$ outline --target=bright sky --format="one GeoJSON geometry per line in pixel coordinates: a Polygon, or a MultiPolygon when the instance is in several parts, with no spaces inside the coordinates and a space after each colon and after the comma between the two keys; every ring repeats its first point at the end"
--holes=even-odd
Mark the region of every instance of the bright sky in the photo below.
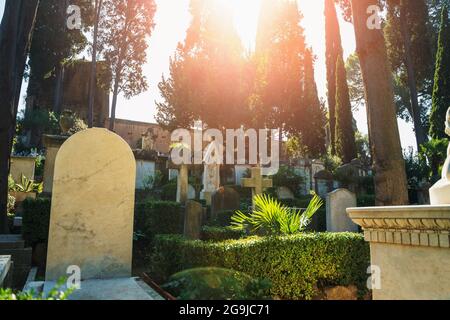
{"type": "MultiPolygon", "coordinates": [[[[117,112],[117,117],[120,118],[141,121],[154,122],[155,108],[155,101],[160,101],[161,99],[157,85],[161,78],[162,74],[169,75],[169,58],[174,52],[178,42],[183,41],[190,21],[188,9],[189,0],[155,0],[158,8],[155,17],[156,26],[149,43],[148,62],[143,69],[149,83],[149,90],[129,100],[119,96],[117,112]]],[[[318,58],[316,65],[316,80],[320,96],[326,98],[325,38],[324,27],[324,1],[297,0],[304,16],[303,25],[305,29],[307,43],[311,46],[318,58]]],[[[241,37],[243,43],[248,49],[253,49],[255,41],[259,8],[261,0],[220,0],[229,4],[233,9],[235,16],[235,26],[241,37]]],[[[351,54],[355,49],[354,31],[352,25],[341,20],[341,32],[345,56],[351,54]]],[[[403,147],[413,146],[415,141],[411,126],[403,121],[399,120],[400,131],[403,147]]],[[[367,120],[365,110],[360,110],[354,113],[360,131],[367,133],[367,120]]],[[[5,0],[0,0],[0,16],[3,15],[4,4],[5,0]]]]}

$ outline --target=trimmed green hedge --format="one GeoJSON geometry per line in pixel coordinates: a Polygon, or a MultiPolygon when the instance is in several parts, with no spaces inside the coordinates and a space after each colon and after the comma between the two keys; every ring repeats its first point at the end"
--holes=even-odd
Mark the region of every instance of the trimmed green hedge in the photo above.
{"type": "Polygon", "coordinates": [[[36,200],[26,199],[23,203],[23,209],[22,232],[24,240],[26,241],[28,245],[33,245],[37,243],[47,243],[48,239],[49,225],[50,221],[51,201],[49,198],[37,198],[36,200]]]}
{"type": "Polygon", "coordinates": [[[234,240],[242,238],[244,236],[244,232],[239,230],[234,230],[229,227],[221,227],[207,226],[203,226],[202,228],[202,232],[201,239],[205,241],[216,241],[234,240]]]}
{"type": "Polygon", "coordinates": [[[149,201],[136,204],[134,221],[135,225],[134,230],[143,235],[150,241],[158,234],[182,234],[184,226],[184,211],[179,203],[167,201],[149,201]]]}
{"type": "Polygon", "coordinates": [[[160,235],[155,238],[151,259],[150,271],[155,279],[162,282],[166,281],[171,275],[186,269],[201,267],[221,267],[246,273],[255,278],[268,278],[272,283],[271,295],[283,299],[311,299],[317,292],[317,287],[340,285],[344,286],[354,284],[364,293],[367,277],[366,270],[370,264],[369,247],[361,234],[347,233],[307,233],[290,236],[278,237],[253,237],[245,239],[220,242],[189,241],[178,235],[160,235]]]}

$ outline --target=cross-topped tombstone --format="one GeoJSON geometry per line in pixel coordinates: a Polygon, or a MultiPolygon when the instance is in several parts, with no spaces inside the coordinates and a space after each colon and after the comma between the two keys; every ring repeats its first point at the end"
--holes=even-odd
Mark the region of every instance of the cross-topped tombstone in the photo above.
{"type": "Polygon", "coordinates": [[[273,183],[272,179],[262,177],[261,168],[259,167],[254,167],[252,168],[251,169],[251,178],[245,178],[241,179],[242,183],[242,186],[248,188],[252,188],[252,198],[253,208],[254,206],[254,197],[263,193],[264,189],[273,187],[273,183]]]}

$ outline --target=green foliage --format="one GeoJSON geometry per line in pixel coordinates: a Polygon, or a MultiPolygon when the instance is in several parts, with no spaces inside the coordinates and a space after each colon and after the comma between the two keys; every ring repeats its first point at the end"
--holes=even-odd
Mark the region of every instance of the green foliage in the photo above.
{"type": "Polygon", "coordinates": [[[135,225],[134,230],[138,233],[144,236],[147,241],[151,241],[157,234],[182,234],[184,225],[184,215],[180,203],[165,201],[146,201],[141,203],[137,203],[135,211],[135,217],[134,221],[135,225]]]}
{"type": "Polygon", "coordinates": [[[337,59],[336,72],[336,103],[335,107],[336,112],[335,143],[336,153],[342,160],[344,164],[349,163],[357,157],[355,138],[355,131],[353,125],[353,118],[347,82],[347,77],[343,59],[340,54],[337,59]]]}
{"type": "Polygon", "coordinates": [[[202,229],[201,239],[205,241],[221,241],[238,239],[242,238],[245,234],[244,232],[240,230],[236,230],[228,226],[226,227],[203,226],[202,229]]]}
{"type": "Polygon", "coordinates": [[[227,210],[225,211],[217,212],[215,218],[211,217],[208,221],[208,226],[223,227],[230,226],[231,222],[231,217],[234,215],[235,211],[233,210],[227,210]]]}
{"type": "Polygon", "coordinates": [[[48,237],[50,218],[51,204],[51,200],[46,198],[38,198],[34,200],[32,199],[26,199],[23,203],[23,217],[22,234],[24,239],[29,245],[33,245],[39,243],[47,243],[48,237]]]}
{"type": "Polygon", "coordinates": [[[428,143],[422,146],[422,153],[415,153],[412,147],[409,151],[405,151],[404,153],[406,172],[408,181],[408,185],[409,189],[418,189],[419,185],[423,180],[428,181],[431,176],[431,172],[430,168],[427,163],[427,158],[424,154],[431,152],[426,149],[430,144],[428,143]]]}
{"type": "Polygon", "coordinates": [[[15,197],[9,194],[8,193],[7,206],[7,214],[9,215],[13,213],[15,207],[15,203],[16,201],[15,197]]]}
{"type": "Polygon", "coordinates": [[[58,281],[56,286],[50,290],[48,294],[45,295],[44,293],[36,294],[33,290],[29,291],[23,291],[15,292],[11,289],[4,289],[0,288],[0,300],[67,300],[69,296],[73,293],[74,289],[61,290],[61,289],[66,281],[67,280],[63,278],[58,281]]]}
{"type": "Polygon", "coordinates": [[[235,230],[244,230],[251,233],[259,233],[271,235],[292,234],[303,231],[311,221],[312,216],[318,211],[323,204],[322,199],[315,195],[304,212],[300,210],[295,210],[282,205],[281,203],[267,195],[263,194],[254,196],[254,202],[255,208],[250,214],[246,214],[238,210],[232,218],[232,225],[235,230]]]}
{"type": "Polygon", "coordinates": [[[448,6],[444,6],[442,10],[440,31],[439,33],[438,48],[436,60],[434,83],[432,102],[432,108],[430,116],[430,136],[435,139],[441,139],[446,138],[445,129],[445,122],[447,109],[450,107],[450,29],[450,23],[448,10],[448,6]]]}
{"type": "Polygon", "coordinates": [[[422,159],[426,159],[428,165],[431,170],[429,172],[429,178],[431,178],[431,181],[434,182],[440,179],[440,172],[447,156],[447,149],[449,141],[445,138],[441,139],[433,139],[426,143],[421,146],[421,150],[419,151],[419,155],[422,159]]]}
{"type": "Polygon", "coordinates": [[[281,187],[283,186],[289,188],[293,192],[295,196],[298,196],[300,191],[301,186],[304,181],[303,177],[296,173],[292,167],[283,165],[279,167],[278,173],[271,177],[273,181],[273,187],[281,187]]]}
{"type": "Polygon", "coordinates": [[[175,179],[171,181],[163,186],[162,185],[161,192],[161,199],[164,201],[176,201],[177,187],[177,180],[175,179]]]}
{"type": "Polygon", "coordinates": [[[170,277],[169,282],[162,287],[171,293],[180,300],[246,300],[267,299],[270,288],[270,282],[266,280],[256,280],[243,273],[228,269],[207,267],[208,268],[199,268],[182,271],[170,277]]]}
{"type": "Polygon", "coordinates": [[[27,193],[34,192],[38,193],[42,193],[43,189],[43,182],[39,183],[34,182],[34,180],[31,180],[26,177],[22,174],[21,175],[21,180],[19,183],[15,182],[11,175],[9,175],[8,182],[9,191],[22,192],[27,193]]]}
{"type": "Polygon", "coordinates": [[[202,267],[218,267],[230,269],[246,273],[255,278],[268,278],[272,283],[271,296],[283,299],[312,299],[318,286],[350,285],[355,284],[361,290],[365,290],[367,277],[366,271],[370,263],[369,246],[364,240],[363,235],[350,233],[302,233],[294,235],[277,237],[254,237],[237,240],[221,242],[187,241],[182,236],[170,235],[164,235],[156,237],[150,266],[154,279],[163,282],[171,275],[177,272],[191,268],[202,267]]]}
{"type": "Polygon", "coordinates": [[[373,194],[367,194],[365,195],[358,195],[357,200],[357,206],[360,207],[374,207],[375,205],[375,195],[373,194]]]}

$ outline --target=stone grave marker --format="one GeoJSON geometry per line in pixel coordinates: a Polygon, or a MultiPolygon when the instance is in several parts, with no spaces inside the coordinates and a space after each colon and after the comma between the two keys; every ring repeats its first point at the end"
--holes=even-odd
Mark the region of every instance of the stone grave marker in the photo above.
{"type": "Polygon", "coordinates": [[[288,188],[283,186],[279,187],[278,187],[276,191],[279,200],[280,199],[295,199],[294,193],[288,188]]]}
{"type": "Polygon", "coordinates": [[[211,199],[212,199],[211,204],[211,216],[213,219],[216,218],[218,213],[220,212],[234,210],[240,210],[240,197],[239,193],[232,188],[228,187],[221,187],[213,193],[211,199]]]}
{"type": "Polygon", "coordinates": [[[46,277],[46,281],[54,281],[67,275],[68,266],[78,266],[81,271],[81,280],[131,277],[132,246],[136,164],[132,151],[126,142],[117,135],[105,129],[93,128],[78,133],[69,138],[61,147],[56,157],[54,175],[51,213],[48,246],[46,277]]]}
{"type": "MultiPolygon", "coordinates": [[[[265,178],[262,176],[261,169],[260,167],[253,167],[251,170],[251,178],[245,178],[241,179],[243,188],[244,187],[251,188],[252,190],[252,204],[255,196],[263,193],[264,189],[273,187],[273,183],[272,179],[265,178]]],[[[253,206],[254,208],[254,203],[253,206]]]]}
{"type": "Polygon", "coordinates": [[[177,178],[177,192],[176,201],[180,203],[185,203],[188,199],[189,188],[188,177],[188,166],[184,164],[182,164],[181,166],[180,164],[180,169],[177,178]]]}
{"type": "Polygon", "coordinates": [[[9,255],[0,255],[0,288],[5,288],[10,286],[11,285],[9,280],[10,278],[11,260],[11,256],[9,255]]]}
{"type": "Polygon", "coordinates": [[[326,204],[326,217],[327,231],[332,232],[358,232],[358,226],[348,217],[347,212],[347,208],[352,208],[357,206],[356,195],[348,190],[346,189],[337,189],[327,195],[326,204]]]}
{"type": "Polygon", "coordinates": [[[202,205],[195,201],[188,200],[186,203],[185,214],[184,229],[184,233],[185,237],[192,240],[196,240],[200,239],[201,235],[201,231],[203,220],[204,215],[204,211],[202,205]]]}

